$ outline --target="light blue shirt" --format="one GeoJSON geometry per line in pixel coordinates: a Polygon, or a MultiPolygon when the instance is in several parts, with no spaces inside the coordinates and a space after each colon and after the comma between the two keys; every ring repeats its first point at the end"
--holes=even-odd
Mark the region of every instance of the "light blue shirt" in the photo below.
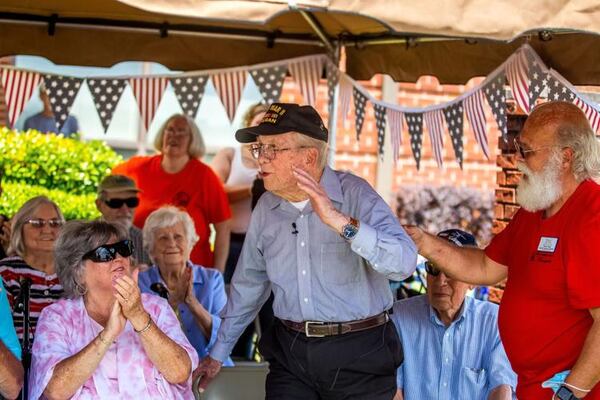
{"type": "Polygon", "coordinates": [[[497,324],[498,305],[466,297],[457,318],[446,328],[429,303],[427,295],[423,295],[396,302],[391,316],[400,336],[404,353],[404,362],[398,370],[397,378],[398,388],[403,390],[404,400],[421,400],[426,399],[449,400],[463,399],[474,400],[487,399],[490,391],[502,384],[512,386],[513,394],[516,386],[516,375],[512,370],[500,339],[497,324]]]}
{"type": "Polygon", "coordinates": [[[2,280],[0,278],[0,340],[13,354],[16,358],[21,359],[21,347],[16,334],[13,322],[12,315],[7,296],[2,280]]]}
{"type": "MultiPolygon", "coordinates": [[[[28,130],[33,129],[43,133],[57,133],[56,119],[52,117],[44,116],[43,113],[39,113],[30,117],[25,121],[24,130],[28,130]]],[[[68,116],[60,130],[60,133],[67,137],[71,136],[79,131],[78,123],[76,118],[72,116],[68,116]]]]}
{"type": "Polygon", "coordinates": [[[244,245],[232,281],[229,301],[223,314],[223,321],[211,357],[221,361],[227,357],[244,328],[253,320],[272,289],[274,296],[273,312],[277,318],[300,322],[308,320],[334,322],[358,320],[376,315],[392,307],[393,299],[388,280],[401,280],[412,274],[415,269],[417,252],[414,244],[400,225],[389,207],[366,181],[350,173],[339,172],[326,167],[320,182],[336,209],[360,221],[360,229],[351,243],[346,242],[339,234],[322,222],[310,202],[300,211],[289,202],[269,192],[261,197],[252,215],[244,245]]]}
{"type": "MultiPolygon", "coordinates": [[[[223,276],[218,270],[206,268],[188,262],[188,266],[193,269],[193,284],[195,296],[205,309],[211,314],[212,320],[212,329],[210,338],[206,338],[198,326],[191,311],[186,304],[181,303],[178,307],[182,323],[182,328],[188,339],[197,352],[200,358],[206,357],[213,346],[216,340],[218,330],[221,324],[221,319],[219,315],[228,300],[225,292],[223,276]]],[[[146,293],[155,294],[149,287],[154,283],[160,282],[167,287],[161,276],[157,266],[153,265],[148,269],[139,273],[138,283],[141,291],[146,293]]],[[[228,358],[224,361],[224,366],[233,366],[232,360],[228,358]]]]}

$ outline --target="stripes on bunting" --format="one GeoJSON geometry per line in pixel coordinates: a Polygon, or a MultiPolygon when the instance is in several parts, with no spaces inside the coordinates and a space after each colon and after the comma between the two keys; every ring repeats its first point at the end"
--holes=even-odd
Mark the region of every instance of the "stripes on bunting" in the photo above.
{"type": "Polygon", "coordinates": [[[33,72],[8,68],[1,68],[1,82],[4,89],[6,102],[8,109],[10,127],[13,127],[23,110],[26,104],[32,96],[34,91],[39,85],[42,76],[38,72],[33,72]]]}
{"type": "Polygon", "coordinates": [[[223,73],[214,74],[211,76],[214,87],[220,99],[226,110],[229,120],[233,121],[238,106],[246,83],[247,75],[247,70],[237,70],[223,73]]]}
{"type": "Polygon", "coordinates": [[[339,90],[339,95],[341,118],[343,123],[345,123],[350,109],[350,105],[352,98],[353,90],[353,86],[351,82],[347,78],[345,74],[340,75],[339,90]]]}
{"type": "Polygon", "coordinates": [[[133,91],[134,96],[138,104],[144,128],[148,131],[156,112],[168,83],[168,78],[164,77],[149,78],[146,77],[142,78],[132,78],[128,80],[133,91]]]}
{"type": "Polygon", "coordinates": [[[489,160],[489,148],[487,135],[486,118],[483,105],[483,94],[481,90],[477,90],[472,95],[465,98],[463,103],[467,118],[472,129],[473,130],[476,141],[482,150],[486,158],[489,160]]]}
{"type": "Polygon", "coordinates": [[[289,64],[288,68],[291,74],[300,87],[300,90],[304,98],[305,103],[314,107],[316,103],[317,93],[317,88],[322,74],[323,66],[323,57],[315,57],[302,60],[289,64]]]}
{"type": "Polygon", "coordinates": [[[507,64],[506,71],[507,78],[513,94],[514,99],[522,110],[529,114],[530,110],[529,89],[528,66],[527,60],[524,51],[518,51],[507,64]]]}
{"type": "Polygon", "coordinates": [[[588,119],[589,122],[594,133],[598,132],[600,125],[600,114],[598,110],[584,100],[577,96],[573,102],[573,103],[579,107],[584,113],[588,119]]]}
{"type": "Polygon", "coordinates": [[[404,119],[403,112],[389,108],[388,107],[387,112],[388,121],[391,137],[392,142],[393,158],[395,164],[399,157],[400,146],[402,145],[402,138],[401,136],[403,128],[403,117],[404,119]]]}
{"type": "Polygon", "coordinates": [[[437,165],[441,168],[443,164],[443,133],[444,129],[443,122],[443,110],[439,109],[424,113],[424,118],[427,125],[431,143],[433,152],[437,165]]]}

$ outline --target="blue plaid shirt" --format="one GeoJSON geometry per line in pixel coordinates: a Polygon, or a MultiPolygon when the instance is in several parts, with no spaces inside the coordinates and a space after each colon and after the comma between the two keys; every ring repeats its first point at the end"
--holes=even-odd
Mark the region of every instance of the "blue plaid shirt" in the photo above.
{"type": "Polygon", "coordinates": [[[402,342],[404,354],[404,362],[398,370],[397,378],[398,388],[403,390],[404,400],[421,400],[426,399],[449,400],[463,399],[474,400],[487,399],[490,391],[502,384],[511,386],[514,392],[516,385],[516,375],[512,370],[501,342],[497,325],[498,305],[466,297],[458,316],[447,328],[430,305],[426,294],[395,303],[392,316],[402,342]]]}
{"type": "Polygon", "coordinates": [[[243,248],[233,277],[229,300],[225,309],[217,341],[210,354],[214,359],[224,360],[245,328],[254,318],[272,290],[274,294],[273,312],[277,318],[300,322],[308,320],[334,322],[357,320],[376,315],[392,307],[393,299],[388,280],[401,280],[412,274],[416,265],[416,248],[388,206],[366,181],[352,174],[336,171],[325,167],[320,182],[336,209],[360,221],[360,230],[349,244],[340,235],[322,222],[309,202],[301,211],[289,202],[271,193],[264,193],[253,212],[243,248]]]}

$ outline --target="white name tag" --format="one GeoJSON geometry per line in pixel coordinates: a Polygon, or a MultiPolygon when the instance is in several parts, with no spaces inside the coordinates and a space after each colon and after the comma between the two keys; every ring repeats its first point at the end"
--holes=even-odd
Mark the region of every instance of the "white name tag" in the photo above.
{"type": "Polygon", "coordinates": [[[556,249],[558,238],[550,237],[541,237],[537,250],[541,252],[554,253],[556,249]]]}

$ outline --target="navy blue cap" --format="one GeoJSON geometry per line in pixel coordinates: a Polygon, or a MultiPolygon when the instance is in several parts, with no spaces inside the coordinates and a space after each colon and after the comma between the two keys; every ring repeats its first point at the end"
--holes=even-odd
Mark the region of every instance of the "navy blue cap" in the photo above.
{"type": "Polygon", "coordinates": [[[475,237],[471,234],[467,232],[457,229],[448,229],[438,233],[437,236],[445,239],[451,242],[460,247],[466,246],[473,247],[478,247],[475,237]]]}

